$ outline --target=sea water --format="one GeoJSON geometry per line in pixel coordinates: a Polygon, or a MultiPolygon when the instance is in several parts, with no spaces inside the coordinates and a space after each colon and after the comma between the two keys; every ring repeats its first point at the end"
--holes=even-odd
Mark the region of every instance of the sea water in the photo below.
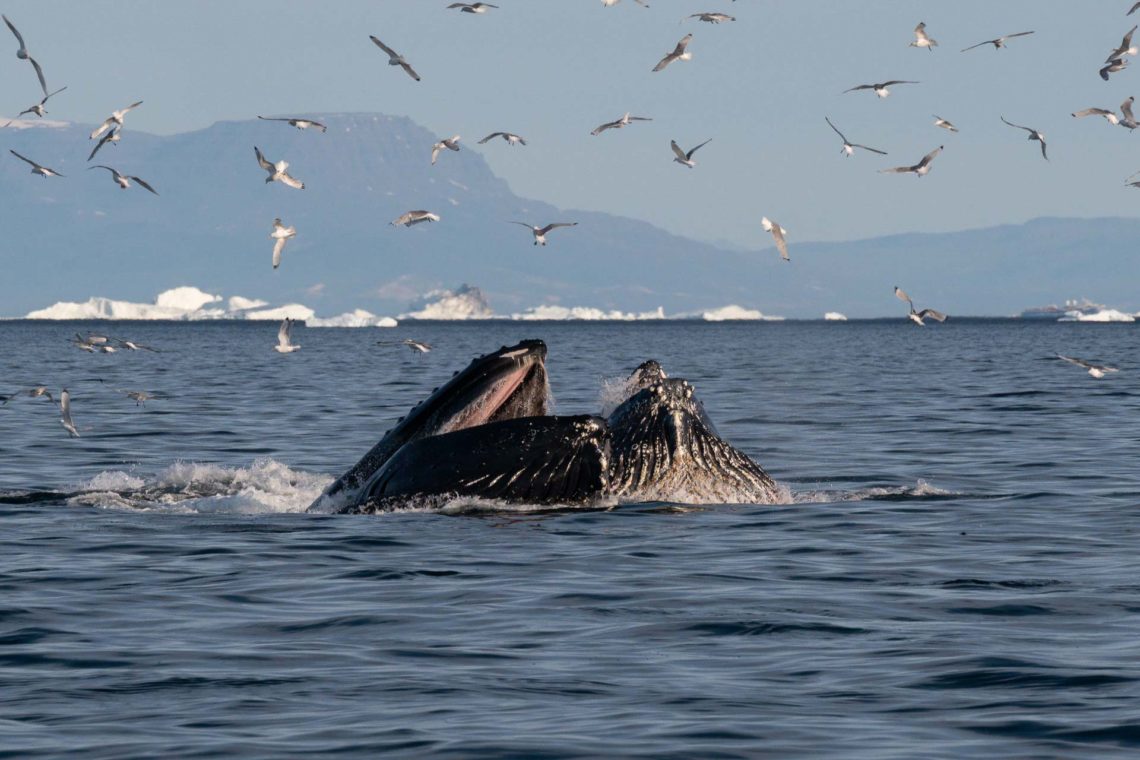
{"type": "Polygon", "coordinates": [[[69,388],[79,439],[69,439],[51,402],[24,396],[0,407],[0,757],[296,757],[308,755],[527,758],[944,757],[1125,757],[1140,752],[1140,481],[1135,464],[1140,443],[1140,334],[1134,326],[955,320],[921,329],[900,318],[889,322],[406,324],[394,330],[295,328],[299,353],[275,354],[276,323],[0,323],[0,394],[41,385],[69,388]],[[781,505],[627,505],[609,511],[409,513],[362,516],[305,515],[306,506],[413,405],[478,354],[524,338],[546,340],[551,385],[559,414],[598,412],[615,380],[649,357],[692,382],[721,434],[764,466],[789,494],[781,505]],[[87,355],[67,343],[77,330],[127,338],[160,350],[87,355]],[[1055,352],[1103,361],[1122,370],[1099,381],[1054,357],[1055,352]],[[436,346],[427,356],[380,343],[405,336],[436,346]],[[158,394],[139,406],[126,390],[158,394]]]}

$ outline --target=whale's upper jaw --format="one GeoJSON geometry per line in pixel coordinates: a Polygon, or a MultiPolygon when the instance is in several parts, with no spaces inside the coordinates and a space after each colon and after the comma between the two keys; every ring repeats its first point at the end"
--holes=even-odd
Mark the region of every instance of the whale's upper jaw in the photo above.
{"type": "Polygon", "coordinates": [[[544,362],[548,350],[542,340],[526,340],[475,359],[397,422],[361,460],[333,483],[310,507],[309,511],[334,512],[352,504],[370,479],[397,450],[410,441],[500,420],[526,416],[541,416],[547,413],[548,386],[544,362]]]}

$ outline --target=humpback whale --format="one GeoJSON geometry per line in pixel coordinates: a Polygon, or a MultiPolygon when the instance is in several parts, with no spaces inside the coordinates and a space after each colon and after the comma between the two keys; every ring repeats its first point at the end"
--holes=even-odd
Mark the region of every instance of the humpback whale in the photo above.
{"type": "Polygon", "coordinates": [[[667,501],[682,503],[772,503],[779,499],[778,487],[759,465],[721,438],[689,382],[669,377],[658,362],[649,360],[635,369],[625,383],[622,402],[608,415],[547,416],[548,384],[545,367],[546,345],[533,339],[480,357],[421,402],[315,501],[308,511],[347,513],[379,513],[407,506],[441,506],[459,497],[546,506],[605,507],[620,503],[667,501]]]}

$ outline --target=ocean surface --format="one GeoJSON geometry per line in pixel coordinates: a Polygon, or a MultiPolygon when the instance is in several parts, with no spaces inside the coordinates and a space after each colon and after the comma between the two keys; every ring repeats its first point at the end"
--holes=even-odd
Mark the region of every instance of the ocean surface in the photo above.
{"type": "Polygon", "coordinates": [[[412,324],[389,330],[296,328],[297,354],[275,354],[276,323],[0,323],[0,394],[38,385],[70,389],[79,439],[69,439],[51,402],[24,396],[0,408],[0,757],[67,758],[394,756],[462,758],[789,758],[1136,757],[1140,745],[1140,326],[957,320],[921,329],[899,320],[844,323],[510,323],[412,324]],[[693,383],[722,435],[762,464],[789,492],[788,504],[687,507],[657,503],[597,511],[491,513],[475,504],[448,514],[410,512],[371,516],[304,515],[312,498],[374,443],[394,420],[477,354],[523,338],[544,338],[559,413],[596,412],[612,382],[649,357],[693,383]],[[108,333],[162,350],[90,355],[67,344],[75,331],[108,333]],[[1057,352],[1112,364],[1122,371],[1099,380],[1052,357],[1057,352]],[[406,337],[436,345],[427,356],[376,342],[406,337]],[[161,396],[138,407],[124,390],[145,390],[161,396]]]}

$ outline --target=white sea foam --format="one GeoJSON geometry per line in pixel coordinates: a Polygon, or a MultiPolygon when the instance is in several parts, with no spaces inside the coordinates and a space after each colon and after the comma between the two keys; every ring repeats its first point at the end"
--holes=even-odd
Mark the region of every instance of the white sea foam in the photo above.
{"type": "Polygon", "coordinates": [[[221,465],[179,462],[148,478],[120,471],[105,471],[80,486],[68,503],[102,508],[148,510],[184,513],[224,513],[249,514],[303,512],[332,480],[330,476],[294,470],[272,459],[258,459],[248,467],[225,467],[221,465]]]}
{"type": "Polygon", "coordinates": [[[814,490],[794,493],[794,503],[825,503],[870,500],[887,497],[913,497],[918,498],[930,496],[953,496],[953,492],[933,486],[923,479],[919,479],[914,486],[871,486],[848,491],[814,490]]]}
{"type": "Polygon", "coordinates": [[[1137,321],[1135,315],[1119,311],[1119,310],[1108,308],[1089,313],[1074,310],[1066,312],[1065,316],[1060,318],[1058,321],[1065,322],[1124,322],[1129,323],[1137,321]]]}

